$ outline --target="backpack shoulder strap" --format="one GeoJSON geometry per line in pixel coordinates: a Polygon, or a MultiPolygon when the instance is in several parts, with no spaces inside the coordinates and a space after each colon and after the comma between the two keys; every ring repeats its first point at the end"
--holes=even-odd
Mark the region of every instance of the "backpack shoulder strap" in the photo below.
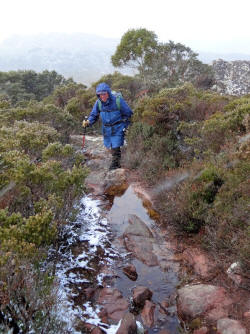
{"type": "Polygon", "coordinates": [[[98,104],[99,111],[100,113],[102,109],[102,105],[100,100],[98,98],[98,102],[97,100],[98,104]]]}
{"type": "Polygon", "coordinates": [[[119,95],[117,96],[116,97],[116,104],[119,111],[121,110],[121,104],[120,100],[121,102],[120,97],[119,95]]]}
{"type": "MultiPolygon", "coordinates": [[[[116,97],[116,105],[119,111],[121,110],[121,106],[120,97],[119,95],[117,96],[116,97]]],[[[100,113],[102,109],[102,104],[100,100],[98,98],[97,103],[98,101],[98,107],[100,113]]]]}

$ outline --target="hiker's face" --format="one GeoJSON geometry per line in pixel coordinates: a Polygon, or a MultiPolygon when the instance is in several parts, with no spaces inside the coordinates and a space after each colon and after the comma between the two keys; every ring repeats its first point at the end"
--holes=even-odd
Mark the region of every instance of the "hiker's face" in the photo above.
{"type": "Polygon", "coordinates": [[[100,98],[103,102],[106,102],[107,101],[109,96],[107,92],[99,94],[100,98]]]}

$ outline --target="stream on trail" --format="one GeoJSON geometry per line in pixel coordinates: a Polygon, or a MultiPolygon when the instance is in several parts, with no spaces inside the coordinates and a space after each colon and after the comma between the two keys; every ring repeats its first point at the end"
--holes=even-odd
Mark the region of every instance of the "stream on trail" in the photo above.
{"type": "MultiPolygon", "coordinates": [[[[90,194],[82,197],[79,204],[79,211],[75,220],[67,225],[62,232],[59,244],[59,250],[51,250],[50,258],[56,258],[55,275],[58,279],[60,302],[59,318],[66,324],[67,333],[86,333],[86,323],[96,325],[106,333],[115,334],[118,327],[117,322],[109,323],[104,323],[99,316],[102,306],[98,305],[98,301],[91,297],[95,291],[104,287],[117,288],[126,300],[131,303],[132,289],[139,285],[147,287],[153,292],[152,301],[155,305],[159,305],[164,299],[170,301],[167,314],[161,314],[157,308],[154,325],[150,329],[144,325],[144,329],[150,334],[157,333],[163,328],[173,334],[179,333],[179,321],[177,316],[175,292],[178,281],[178,275],[175,267],[167,266],[148,266],[129,252],[121,241],[124,230],[128,225],[128,217],[130,213],[139,217],[151,230],[158,245],[164,242],[157,225],[150,217],[145,207],[142,200],[130,184],[123,195],[115,197],[111,200],[103,196],[97,198],[90,194]],[[122,270],[127,263],[134,264],[138,275],[137,281],[132,281],[124,274],[122,270]]],[[[137,315],[137,325],[143,321],[137,315]]]]}

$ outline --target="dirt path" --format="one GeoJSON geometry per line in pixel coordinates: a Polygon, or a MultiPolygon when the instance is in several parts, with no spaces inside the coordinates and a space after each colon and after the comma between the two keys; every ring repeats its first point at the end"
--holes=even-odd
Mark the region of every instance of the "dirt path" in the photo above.
{"type": "MultiPolygon", "coordinates": [[[[101,137],[87,137],[84,151],[87,165],[91,171],[86,181],[90,194],[81,200],[82,210],[76,221],[68,229],[63,237],[68,240],[70,235],[73,242],[62,245],[62,258],[66,257],[68,270],[66,272],[63,260],[58,267],[58,272],[62,278],[62,294],[66,303],[65,309],[71,309],[71,320],[68,327],[71,333],[117,333],[123,334],[136,332],[135,328],[152,333],[200,333],[243,334],[248,333],[250,302],[247,294],[240,293],[233,295],[232,291],[220,279],[219,268],[209,257],[196,247],[179,242],[167,229],[162,230],[157,223],[158,216],[152,207],[151,194],[138,181],[136,175],[125,169],[108,171],[111,155],[104,149],[101,137]],[[241,305],[240,311],[235,312],[236,305],[241,305]],[[70,264],[68,260],[69,249],[71,256],[70,264]],[[180,330],[181,324],[185,329],[180,330]],[[121,328],[117,330],[121,321],[121,328]],[[181,319],[185,319],[185,325],[181,319]]],[[[81,137],[75,136],[71,141],[77,146],[81,144],[81,137]]]]}

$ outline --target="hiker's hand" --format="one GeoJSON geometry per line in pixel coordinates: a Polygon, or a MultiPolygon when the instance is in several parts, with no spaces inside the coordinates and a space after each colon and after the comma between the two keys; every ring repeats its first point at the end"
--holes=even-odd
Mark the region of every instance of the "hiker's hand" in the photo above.
{"type": "Polygon", "coordinates": [[[84,120],[82,123],[82,127],[85,128],[89,126],[90,124],[89,120],[84,120]]]}

